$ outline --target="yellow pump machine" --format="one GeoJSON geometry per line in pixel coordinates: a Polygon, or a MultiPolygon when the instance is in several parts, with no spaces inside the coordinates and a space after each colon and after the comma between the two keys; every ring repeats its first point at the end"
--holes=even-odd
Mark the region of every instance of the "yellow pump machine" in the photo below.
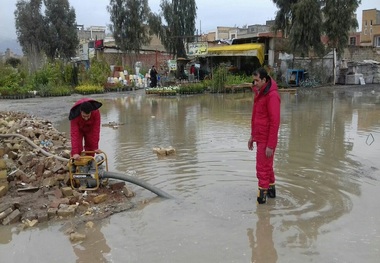
{"type": "Polygon", "coordinates": [[[79,159],[77,160],[70,158],[68,165],[69,167],[69,171],[71,187],[81,191],[96,190],[102,185],[106,185],[108,182],[108,178],[103,179],[103,173],[108,171],[108,159],[106,154],[102,151],[97,151],[96,153],[93,151],[83,151],[79,159]]]}

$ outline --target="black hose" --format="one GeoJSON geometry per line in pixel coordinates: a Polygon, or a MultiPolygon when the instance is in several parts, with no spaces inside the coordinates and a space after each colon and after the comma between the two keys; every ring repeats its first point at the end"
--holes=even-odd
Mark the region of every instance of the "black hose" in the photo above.
{"type": "Polygon", "coordinates": [[[154,186],[153,186],[146,182],[142,180],[135,177],[130,176],[123,174],[108,171],[104,171],[102,175],[101,174],[101,179],[105,179],[108,178],[116,179],[132,183],[142,187],[156,194],[161,197],[169,199],[171,199],[174,197],[169,194],[154,186]]]}

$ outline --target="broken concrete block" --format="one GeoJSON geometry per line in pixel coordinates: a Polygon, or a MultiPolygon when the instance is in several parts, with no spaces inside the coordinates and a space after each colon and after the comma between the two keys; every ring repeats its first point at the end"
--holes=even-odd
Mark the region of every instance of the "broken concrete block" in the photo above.
{"type": "Polygon", "coordinates": [[[5,160],[4,159],[0,159],[0,170],[6,170],[7,168],[7,164],[5,160]]]}
{"type": "Polygon", "coordinates": [[[75,242],[84,241],[82,240],[86,239],[86,235],[75,232],[73,233],[71,233],[70,236],[70,240],[71,242],[75,242]]]}
{"type": "Polygon", "coordinates": [[[7,170],[0,170],[0,179],[6,179],[7,177],[7,170]]]}
{"type": "Polygon", "coordinates": [[[65,205],[63,206],[61,205],[57,212],[57,215],[63,217],[67,217],[74,216],[76,211],[77,206],[75,205],[68,205],[70,206],[65,205]]]}
{"type": "Polygon", "coordinates": [[[95,204],[98,204],[102,202],[107,201],[105,200],[109,197],[108,196],[107,194],[102,194],[100,195],[99,195],[95,197],[94,198],[93,200],[95,204]]]}
{"type": "Polygon", "coordinates": [[[8,191],[8,186],[3,186],[5,185],[1,186],[0,187],[0,197],[1,197],[5,196],[8,191]]]}
{"type": "Polygon", "coordinates": [[[0,221],[7,217],[8,215],[12,213],[13,209],[10,207],[8,207],[8,208],[1,212],[0,215],[0,221]]]}
{"type": "Polygon", "coordinates": [[[56,216],[57,214],[58,209],[56,208],[49,208],[47,211],[48,218],[52,218],[56,216]]]}
{"type": "Polygon", "coordinates": [[[73,191],[71,187],[65,187],[61,188],[61,191],[64,197],[74,196],[73,195],[73,191]]]}
{"type": "Polygon", "coordinates": [[[4,219],[3,220],[3,225],[13,224],[14,223],[19,222],[19,221],[21,217],[21,212],[17,209],[15,210],[9,215],[4,219]]]}

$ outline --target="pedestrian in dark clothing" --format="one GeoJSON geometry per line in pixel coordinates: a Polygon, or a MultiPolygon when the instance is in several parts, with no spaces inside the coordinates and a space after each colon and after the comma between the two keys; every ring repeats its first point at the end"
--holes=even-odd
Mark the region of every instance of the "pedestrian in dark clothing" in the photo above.
{"type": "Polygon", "coordinates": [[[150,87],[156,87],[157,85],[157,74],[158,74],[156,70],[154,65],[153,65],[150,71],[150,78],[151,84],[150,82],[150,87]]]}

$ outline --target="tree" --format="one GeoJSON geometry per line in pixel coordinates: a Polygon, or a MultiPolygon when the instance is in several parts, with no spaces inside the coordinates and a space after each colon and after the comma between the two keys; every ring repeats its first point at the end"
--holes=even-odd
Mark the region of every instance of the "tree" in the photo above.
{"type": "Polygon", "coordinates": [[[352,29],[356,29],[358,27],[358,23],[356,19],[353,15],[359,6],[362,1],[352,0],[331,0],[329,1],[324,1],[325,4],[322,10],[325,18],[324,25],[324,30],[328,38],[328,45],[332,48],[336,48],[339,55],[343,53],[344,49],[348,44],[349,33],[352,29]]]}
{"type": "Polygon", "coordinates": [[[330,47],[336,47],[340,54],[344,47],[348,45],[348,38],[349,32],[353,27],[357,27],[357,22],[354,17],[354,13],[361,2],[356,0],[333,0],[329,1],[325,0],[273,0],[279,9],[276,15],[275,22],[275,29],[283,31],[285,36],[289,36],[291,47],[293,52],[299,52],[305,56],[312,49],[322,56],[324,48],[321,39],[322,34],[328,35],[328,43],[330,47]]]}
{"type": "Polygon", "coordinates": [[[320,10],[320,5],[318,0],[304,0],[298,2],[293,5],[293,13],[295,18],[289,33],[289,37],[292,50],[296,51],[302,55],[300,56],[307,56],[310,48],[312,48],[318,54],[323,55],[324,49],[321,39],[322,29],[321,31],[322,18],[320,10]]]}
{"type": "Polygon", "coordinates": [[[172,54],[177,57],[186,57],[185,41],[193,39],[195,31],[195,20],[197,15],[196,12],[197,8],[195,0],[173,0],[170,2],[167,0],[161,0],[161,5],[160,3],[161,10],[160,14],[152,14],[149,23],[152,32],[158,35],[165,48],[172,54]],[[166,23],[162,23],[161,17],[164,18],[166,23]]]}
{"type": "Polygon", "coordinates": [[[9,65],[13,67],[13,68],[17,68],[17,66],[21,64],[21,60],[17,58],[11,57],[7,59],[5,63],[7,65],[9,65]]]}
{"type": "Polygon", "coordinates": [[[68,0],[44,0],[45,8],[45,19],[44,17],[46,28],[45,43],[44,48],[46,55],[52,60],[56,58],[64,58],[68,59],[75,56],[77,48],[79,44],[79,40],[77,34],[76,20],[76,16],[74,8],[70,7],[68,0]]]}
{"type": "Polygon", "coordinates": [[[20,0],[16,3],[15,20],[16,32],[18,40],[23,50],[23,53],[27,56],[30,63],[30,67],[32,71],[34,71],[39,68],[42,62],[41,57],[42,57],[43,49],[45,43],[44,38],[45,33],[44,30],[44,20],[41,14],[42,0],[34,0],[28,1],[20,0]]]}
{"type": "Polygon", "coordinates": [[[150,10],[147,0],[110,0],[110,3],[107,9],[110,14],[111,25],[109,27],[114,36],[116,45],[124,52],[138,54],[143,46],[149,44],[150,40],[149,32],[146,27],[148,21],[150,10]]]}

